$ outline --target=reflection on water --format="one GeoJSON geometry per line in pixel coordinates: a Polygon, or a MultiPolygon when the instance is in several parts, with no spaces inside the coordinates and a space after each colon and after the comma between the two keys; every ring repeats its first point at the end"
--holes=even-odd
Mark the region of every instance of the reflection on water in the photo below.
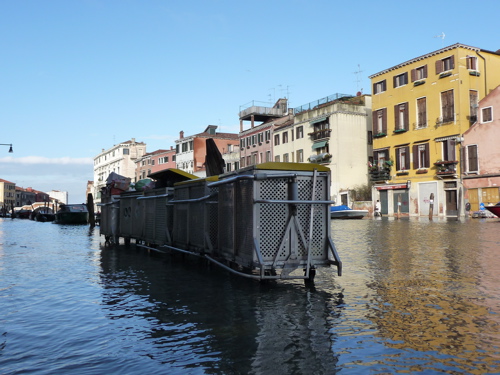
{"type": "Polygon", "coordinates": [[[132,374],[262,374],[409,373],[500,373],[500,262],[497,255],[500,248],[500,220],[439,221],[383,218],[332,222],[332,234],[344,264],[344,275],[338,278],[334,268],[318,270],[314,286],[305,286],[300,280],[261,284],[234,276],[200,261],[146,252],[133,246],[104,247],[104,240],[94,231],[84,226],[60,226],[48,223],[0,219],[0,373],[69,374],[123,373],[132,374]]]}
{"type": "Polygon", "coordinates": [[[335,373],[335,358],[329,345],[330,339],[327,323],[327,301],[333,297],[325,292],[306,288],[301,284],[259,284],[209,268],[205,262],[183,261],[176,257],[148,256],[141,251],[119,248],[102,250],[103,303],[110,319],[124,321],[130,320],[132,324],[123,326],[121,330],[137,330],[135,317],[140,316],[144,319],[140,329],[148,345],[144,346],[144,354],[160,362],[183,368],[197,368],[207,373],[240,374],[261,373],[288,374],[315,373],[335,373]]]}
{"type": "Polygon", "coordinates": [[[353,369],[361,363],[374,369],[417,371],[456,372],[475,373],[498,372],[500,367],[499,300],[499,278],[500,262],[495,255],[500,248],[500,221],[436,222],[409,220],[386,220],[360,221],[353,223],[334,223],[334,236],[346,266],[344,276],[337,281],[344,289],[348,303],[338,324],[351,335],[355,329],[363,332],[362,348],[357,345],[350,347],[351,337],[345,341],[347,358],[342,366],[353,369]],[[363,359],[355,355],[358,350],[362,351],[363,359]],[[354,241],[350,242],[345,234],[351,234],[354,241]]]}

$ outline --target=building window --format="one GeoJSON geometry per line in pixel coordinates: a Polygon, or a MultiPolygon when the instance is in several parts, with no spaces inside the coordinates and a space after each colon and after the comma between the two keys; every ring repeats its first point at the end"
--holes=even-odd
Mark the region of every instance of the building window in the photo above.
{"type": "Polygon", "coordinates": [[[384,81],[377,82],[373,84],[373,92],[374,94],[378,94],[386,91],[386,80],[382,80],[384,81]]]}
{"type": "Polygon", "coordinates": [[[280,162],[280,157],[281,156],[277,155],[275,157],[275,162],[280,162]]]}
{"type": "Polygon", "coordinates": [[[442,141],[442,160],[447,161],[456,161],[456,143],[454,139],[447,139],[449,140],[442,141]]]}
{"type": "Polygon", "coordinates": [[[373,164],[379,167],[379,169],[381,169],[385,167],[385,162],[389,160],[389,150],[387,149],[383,149],[385,150],[378,150],[374,152],[374,159],[375,159],[373,164]]]}
{"type": "Polygon", "coordinates": [[[387,110],[385,107],[384,109],[380,109],[375,111],[374,110],[372,114],[373,128],[373,132],[374,136],[386,135],[387,131],[387,110]]]}
{"type": "Polygon", "coordinates": [[[393,87],[395,88],[403,86],[407,84],[408,82],[408,73],[406,72],[404,73],[393,77],[393,87]]]}
{"type": "Polygon", "coordinates": [[[466,148],[467,171],[468,172],[477,172],[479,171],[478,160],[477,149],[477,145],[467,145],[466,148]]]}
{"type": "Polygon", "coordinates": [[[466,63],[467,69],[476,71],[478,70],[478,66],[477,57],[475,56],[467,56],[466,61],[466,63]]]}
{"type": "Polygon", "coordinates": [[[424,143],[426,144],[418,144],[413,146],[413,157],[414,169],[416,169],[429,168],[430,166],[429,143],[424,143]]]}
{"type": "Polygon", "coordinates": [[[282,142],[283,144],[288,143],[288,132],[286,131],[282,133],[282,142]]]}
{"type": "Polygon", "coordinates": [[[303,158],[303,150],[301,149],[296,151],[296,160],[297,162],[302,163],[304,161],[303,158]]]}
{"type": "Polygon", "coordinates": [[[189,141],[189,149],[191,152],[194,148],[193,147],[193,141],[191,141],[193,140],[189,141]]]}
{"type": "Polygon", "coordinates": [[[409,116],[408,107],[408,103],[403,103],[401,104],[397,104],[394,109],[395,111],[395,131],[408,130],[409,116]]]}
{"type": "Polygon", "coordinates": [[[331,131],[329,127],[329,122],[327,118],[326,120],[320,121],[313,124],[313,132],[308,134],[312,137],[313,141],[321,139],[327,138],[331,135],[330,134],[331,131]]]}
{"type": "Polygon", "coordinates": [[[226,163],[226,172],[230,172],[231,170],[231,163],[226,163]]]}
{"type": "Polygon", "coordinates": [[[124,148],[123,150],[123,154],[125,155],[129,155],[129,149],[128,148],[124,148]]]}
{"type": "Polygon", "coordinates": [[[184,142],[183,144],[182,142],[181,149],[182,147],[182,152],[187,152],[188,150],[188,142],[184,142]]]}
{"type": "Polygon", "coordinates": [[[266,151],[266,162],[270,162],[271,160],[271,151],[266,151]]]}
{"type": "Polygon", "coordinates": [[[300,139],[303,138],[303,126],[300,126],[296,128],[296,139],[300,139]]]}
{"type": "Polygon", "coordinates": [[[426,79],[428,74],[427,71],[427,65],[423,65],[425,66],[418,67],[414,69],[412,69],[411,74],[411,78],[412,82],[425,79],[425,77],[426,79]]]}
{"type": "Polygon", "coordinates": [[[256,165],[257,163],[257,159],[258,155],[257,152],[253,152],[255,153],[252,153],[251,158],[252,156],[252,165],[256,165]]]}
{"type": "Polygon", "coordinates": [[[417,128],[423,128],[427,127],[427,122],[426,101],[426,97],[417,99],[417,128]]]}
{"type": "Polygon", "coordinates": [[[236,170],[240,169],[239,164],[239,162],[235,162],[234,165],[234,170],[236,170]]]}
{"type": "Polygon", "coordinates": [[[471,90],[469,91],[470,113],[469,120],[472,124],[473,123],[477,121],[478,103],[478,92],[475,90],[471,90]]]}
{"type": "Polygon", "coordinates": [[[409,147],[410,146],[403,146],[405,147],[400,147],[396,149],[396,170],[399,171],[404,171],[409,170],[410,166],[409,147]]]}
{"type": "Polygon", "coordinates": [[[481,115],[482,117],[481,122],[484,123],[488,122],[492,122],[492,107],[486,107],[481,109],[481,115]]]}
{"type": "Polygon", "coordinates": [[[449,56],[449,57],[436,61],[436,74],[439,74],[454,69],[454,56],[449,56]]]}
{"type": "Polygon", "coordinates": [[[442,92],[441,95],[441,112],[442,118],[441,116],[440,122],[445,123],[454,121],[454,103],[453,90],[447,90],[449,91],[442,92]]]}
{"type": "Polygon", "coordinates": [[[289,154],[287,153],[286,152],[283,156],[283,162],[289,162],[289,154]]]}
{"type": "Polygon", "coordinates": [[[265,139],[266,143],[270,141],[270,137],[271,133],[270,135],[270,130],[269,130],[265,132],[265,139]]]}
{"type": "Polygon", "coordinates": [[[276,146],[280,144],[280,139],[279,134],[276,134],[274,137],[274,145],[276,146]]]}
{"type": "Polygon", "coordinates": [[[256,135],[252,135],[251,140],[252,145],[256,145],[257,141],[256,143],[256,135]]]}

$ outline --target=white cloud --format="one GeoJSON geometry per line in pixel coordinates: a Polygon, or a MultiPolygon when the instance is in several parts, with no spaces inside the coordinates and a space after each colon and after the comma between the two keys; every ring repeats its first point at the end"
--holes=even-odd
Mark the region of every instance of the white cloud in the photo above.
{"type": "Polygon", "coordinates": [[[36,156],[27,156],[25,157],[16,158],[14,157],[6,157],[0,158],[0,163],[4,163],[23,164],[27,165],[40,164],[50,164],[69,165],[73,164],[82,165],[93,165],[93,158],[72,158],[68,157],[56,158],[51,158],[36,156]]]}

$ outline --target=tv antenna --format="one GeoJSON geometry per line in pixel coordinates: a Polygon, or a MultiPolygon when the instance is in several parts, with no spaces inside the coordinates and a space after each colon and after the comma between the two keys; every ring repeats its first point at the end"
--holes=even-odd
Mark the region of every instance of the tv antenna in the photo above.
{"type": "Polygon", "coordinates": [[[441,38],[442,40],[442,47],[444,47],[444,42],[445,36],[446,36],[444,32],[443,32],[439,35],[434,36],[434,38],[441,38]]]}
{"type": "Polygon", "coordinates": [[[362,79],[361,74],[363,71],[361,69],[359,63],[358,66],[358,70],[353,73],[356,75],[357,92],[361,90],[359,89],[361,80],[362,79]]]}

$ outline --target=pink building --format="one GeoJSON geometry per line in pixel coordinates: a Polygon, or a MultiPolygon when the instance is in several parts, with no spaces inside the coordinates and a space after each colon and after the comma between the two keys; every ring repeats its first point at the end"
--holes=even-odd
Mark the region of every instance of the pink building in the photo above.
{"type": "Polygon", "coordinates": [[[500,149],[498,140],[500,139],[500,85],[493,90],[479,102],[476,121],[463,135],[463,150],[462,155],[463,172],[462,177],[465,190],[465,199],[470,205],[470,211],[476,211],[480,208],[480,204],[489,205],[493,205],[500,201],[499,186],[500,188],[500,149]]]}
{"type": "Polygon", "coordinates": [[[169,150],[161,149],[148,153],[144,155],[136,160],[136,181],[147,178],[149,174],[163,170],[172,168],[176,168],[176,150],[171,146],[169,150]]]}

